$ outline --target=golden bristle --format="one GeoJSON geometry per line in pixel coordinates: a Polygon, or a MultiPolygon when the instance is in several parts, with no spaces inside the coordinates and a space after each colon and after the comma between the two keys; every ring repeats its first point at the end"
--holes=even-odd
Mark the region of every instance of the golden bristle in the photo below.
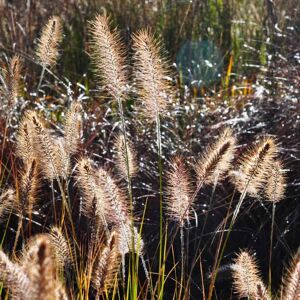
{"type": "Polygon", "coordinates": [[[300,299],[300,252],[298,249],[298,252],[293,259],[290,267],[288,268],[287,273],[283,280],[283,295],[282,299],[285,300],[293,300],[300,299]]]}
{"type": "Polygon", "coordinates": [[[242,193],[246,190],[248,194],[254,197],[259,197],[260,193],[266,182],[268,176],[269,176],[273,161],[277,154],[277,146],[275,140],[272,138],[264,138],[254,147],[246,151],[246,152],[239,161],[238,169],[232,172],[232,179],[235,186],[238,191],[242,193]]]}
{"type": "Polygon", "coordinates": [[[236,292],[240,298],[244,297],[250,299],[260,299],[265,300],[270,299],[267,293],[267,291],[261,279],[260,273],[258,269],[256,261],[253,256],[246,251],[241,251],[238,255],[234,262],[232,266],[233,273],[234,287],[236,292]]]}
{"type": "Polygon", "coordinates": [[[23,66],[22,62],[19,56],[15,55],[10,59],[10,61],[7,67],[7,68],[2,70],[3,75],[2,77],[4,81],[1,90],[9,104],[10,105],[14,104],[18,95],[19,95],[20,89],[20,84],[21,74],[23,66]]]}
{"type": "Polygon", "coordinates": [[[171,168],[167,175],[167,193],[168,197],[167,202],[167,210],[168,214],[182,225],[183,225],[184,221],[189,221],[190,215],[190,211],[192,204],[192,199],[193,195],[192,188],[192,181],[188,170],[185,165],[182,157],[178,156],[173,158],[170,164],[171,168]]]}
{"type": "Polygon", "coordinates": [[[116,99],[122,98],[126,89],[126,83],[125,60],[123,46],[118,33],[116,30],[110,30],[110,20],[105,16],[97,15],[95,19],[90,22],[91,40],[90,44],[92,51],[91,55],[97,76],[101,79],[101,83],[105,86],[108,92],[116,99]]]}
{"type": "Polygon", "coordinates": [[[64,145],[65,151],[68,155],[72,155],[76,153],[80,139],[81,130],[82,126],[81,105],[78,102],[73,102],[70,107],[66,115],[66,119],[64,129],[65,133],[64,134],[64,145]]]}
{"type": "Polygon", "coordinates": [[[170,84],[168,80],[169,73],[166,61],[161,55],[161,47],[159,43],[148,30],[142,30],[133,36],[134,62],[134,74],[137,85],[139,97],[141,101],[141,106],[140,108],[146,118],[151,122],[156,121],[157,117],[166,112],[168,104],[168,98],[170,91],[170,84]]]}
{"type": "Polygon", "coordinates": [[[40,38],[38,42],[38,46],[36,52],[38,58],[40,63],[44,68],[51,67],[55,65],[58,58],[59,54],[58,46],[62,39],[62,27],[61,20],[58,16],[54,16],[49,19],[47,23],[44,27],[40,38]]]}
{"type": "Polygon", "coordinates": [[[129,177],[131,178],[135,176],[138,170],[138,168],[136,162],[136,154],[134,150],[131,142],[127,139],[126,138],[126,148],[125,146],[124,136],[121,133],[116,139],[115,143],[117,151],[116,164],[117,167],[122,177],[122,178],[127,179],[128,175],[128,168],[129,170],[129,177]],[[127,165],[126,154],[126,149],[127,148],[128,167],[127,165]]]}
{"type": "Polygon", "coordinates": [[[20,299],[27,300],[32,299],[31,294],[33,290],[31,283],[27,275],[18,264],[13,263],[1,249],[0,251],[0,279],[4,286],[8,288],[11,292],[12,299],[20,299]]]}
{"type": "Polygon", "coordinates": [[[206,148],[200,159],[198,161],[195,169],[198,177],[198,182],[205,184],[214,184],[218,181],[220,181],[225,177],[226,173],[230,168],[232,162],[234,158],[234,153],[236,144],[236,140],[232,133],[231,129],[226,128],[221,134],[217,141],[212,145],[206,148]]]}
{"type": "Polygon", "coordinates": [[[30,163],[26,164],[24,170],[21,174],[21,182],[20,186],[21,190],[20,197],[20,208],[23,215],[26,212],[31,216],[34,206],[37,200],[39,187],[40,187],[39,168],[35,160],[32,160],[30,163]]]}
{"type": "Polygon", "coordinates": [[[113,231],[105,247],[99,254],[94,267],[92,278],[92,283],[95,289],[100,293],[103,291],[106,291],[113,286],[116,280],[121,262],[121,256],[119,250],[119,241],[120,237],[117,232],[113,231]]]}
{"type": "Polygon", "coordinates": [[[277,160],[273,164],[268,175],[268,177],[266,187],[266,200],[274,202],[278,202],[284,198],[285,190],[286,186],[284,173],[281,161],[277,160]]]}

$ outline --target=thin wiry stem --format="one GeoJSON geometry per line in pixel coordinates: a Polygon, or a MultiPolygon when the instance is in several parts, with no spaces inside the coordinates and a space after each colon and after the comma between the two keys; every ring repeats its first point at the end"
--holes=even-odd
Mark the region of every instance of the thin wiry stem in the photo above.
{"type": "Polygon", "coordinates": [[[44,76],[46,68],[43,66],[42,69],[39,82],[37,88],[37,94],[39,91],[41,86],[44,76]]]}
{"type": "Polygon", "coordinates": [[[269,268],[268,273],[269,281],[268,279],[269,292],[271,292],[272,284],[272,258],[273,244],[274,230],[275,216],[276,202],[273,202],[272,205],[272,220],[271,224],[270,241],[269,258],[269,268]]]}

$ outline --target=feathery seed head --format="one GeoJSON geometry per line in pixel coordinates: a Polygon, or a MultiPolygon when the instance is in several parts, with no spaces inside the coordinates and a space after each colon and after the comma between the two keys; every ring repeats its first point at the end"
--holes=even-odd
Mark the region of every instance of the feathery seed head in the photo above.
{"type": "Polygon", "coordinates": [[[78,162],[77,164],[76,181],[84,198],[82,210],[84,215],[88,216],[89,217],[94,214],[93,213],[93,203],[95,198],[96,184],[95,175],[95,171],[91,164],[90,160],[84,157],[82,157],[78,162]]]}
{"type": "Polygon", "coordinates": [[[52,67],[56,64],[59,54],[58,46],[62,39],[62,27],[61,20],[58,16],[54,16],[49,19],[47,23],[44,27],[40,38],[38,42],[36,53],[40,63],[44,68],[48,67],[52,67]]]}
{"type": "Polygon", "coordinates": [[[49,233],[50,242],[54,252],[54,257],[58,266],[62,267],[67,266],[71,264],[73,259],[73,252],[71,246],[67,241],[61,230],[57,227],[56,226],[52,227],[49,233]]]}
{"type": "Polygon", "coordinates": [[[270,170],[270,172],[268,176],[265,193],[266,191],[266,200],[274,202],[278,202],[284,198],[284,195],[286,186],[284,173],[283,168],[281,161],[277,160],[275,160],[270,170]]]}
{"type": "Polygon", "coordinates": [[[287,273],[283,280],[283,298],[281,299],[287,300],[291,300],[300,299],[300,252],[298,249],[298,252],[294,257],[292,262],[291,265],[287,271],[287,273]]]}
{"type": "Polygon", "coordinates": [[[273,163],[278,151],[276,143],[274,139],[270,137],[262,139],[256,146],[246,151],[246,152],[239,161],[238,168],[236,171],[232,172],[232,179],[234,184],[238,191],[242,193],[246,189],[248,194],[254,197],[259,197],[262,189],[266,183],[267,177],[270,173],[273,163]]]}
{"type": "Polygon", "coordinates": [[[69,155],[75,154],[77,151],[78,146],[80,139],[82,124],[82,118],[81,111],[82,107],[79,103],[73,102],[70,107],[66,115],[64,139],[64,144],[65,152],[69,155]]]}
{"type": "Polygon", "coordinates": [[[129,210],[127,200],[125,196],[125,193],[122,188],[119,187],[109,172],[102,168],[98,169],[98,175],[99,185],[103,192],[107,209],[104,213],[105,213],[109,222],[116,224],[124,224],[130,219],[129,214],[129,210]]]}
{"type": "Polygon", "coordinates": [[[246,297],[250,299],[269,299],[267,295],[266,289],[263,282],[262,282],[259,270],[256,261],[253,256],[246,251],[241,251],[238,255],[234,262],[232,266],[233,272],[233,277],[235,290],[240,298],[246,297]],[[262,293],[264,298],[260,297],[262,293]]]}
{"type": "Polygon", "coordinates": [[[214,184],[221,180],[225,177],[226,173],[230,168],[232,162],[234,158],[234,153],[236,145],[236,140],[232,133],[231,129],[228,128],[224,129],[219,138],[214,144],[207,147],[201,157],[198,161],[196,167],[196,171],[198,178],[198,182],[201,182],[205,184],[214,184]]]}
{"type": "Polygon", "coordinates": [[[140,109],[143,114],[150,122],[154,122],[158,116],[166,112],[168,104],[168,98],[170,95],[170,84],[168,80],[169,73],[166,60],[161,55],[161,47],[159,43],[149,31],[150,30],[142,30],[133,36],[133,47],[135,52],[134,57],[134,74],[137,85],[139,97],[141,101],[140,109]]]}
{"type": "Polygon", "coordinates": [[[100,79],[102,83],[106,88],[110,95],[116,99],[123,97],[126,89],[126,84],[125,57],[122,43],[119,35],[116,29],[112,30],[110,28],[110,22],[108,17],[100,15],[97,15],[95,19],[90,22],[91,41],[90,44],[92,51],[91,55],[94,65],[96,74],[100,79]]]}
{"type": "Polygon", "coordinates": [[[132,227],[132,223],[129,218],[126,222],[121,224],[117,227],[114,229],[119,233],[120,237],[119,244],[119,249],[120,253],[124,256],[128,253],[132,252],[133,253],[137,253],[138,255],[142,255],[143,253],[144,246],[144,242],[136,227],[132,227]]]}
{"type": "Polygon", "coordinates": [[[44,299],[49,300],[58,299],[57,296],[62,294],[67,295],[57,277],[54,252],[49,235],[45,234],[39,234],[32,238],[27,244],[21,260],[22,267],[24,271],[27,275],[30,281],[33,290],[30,296],[33,297],[30,299],[44,299]]]}
{"type": "Polygon", "coordinates": [[[7,100],[9,105],[14,105],[12,104],[16,103],[16,99],[19,94],[20,90],[20,84],[21,74],[23,67],[22,61],[21,60],[19,56],[15,55],[10,59],[10,61],[7,67],[2,69],[2,75],[1,73],[0,79],[2,79],[3,83],[2,87],[0,87],[0,91],[7,100]]]}
{"type": "Polygon", "coordinates": [[[20,266],[10,261],[6,254],[0,249],[0,279],[4,284],[9,290],[10,288],[12,299],[18,300],[17,299],[27,300],[31,299],[31,292],[34,290],[27,275],[20,266]]]}
{"type": "Polygon", "coordinates": [[[0,222],[3,221],[3,220],[9,212],[11,212],[12,209],[15,208],[17,202],[16,197],[15,191],[12,189],[7,189],[7,190],[3,192],[0,196],[0,222]]]}
{"type": "Polygon", "coordinates": [[[37,200],[39,187],[40,187],[39,167],[36,162],[36,160],[32,160],[32,161],[26,164],[24,170],[21,174],[21,182],[20,186],[21,188],[19,208],[20,209],[22,214],[28,213],[29,217],[32,213],[32,211],[37,200]]]}
{"type": "Polygon", "coordinates": [[[42,170],[46,178],[50,180],[54,180],[58,177],[62,177],[66,178],[69,171],[69,164],[65,164],[68,162],[68,157],[63,148],[62,140],[53,138],[45,127],[41,119],[37,117],[34,113],[31,118],[34,130],[34,151],[36,152],[36,156],[39,160],[38,162],[43,166],[42,170]]]}
{"type": "Polygon", "coordinates": [[[129,170],[129,177],[131,178],[137,174],[138,168],[136,162],[136,154],[134,150],[131,142],[126,138],[126,147],[124,137],[122,134],[119,134],[116,139],[115,143],[117,151],[116,164],[120,173],[123,178],[127,179],[128,175],[128,168],[129,170]],[[126,153],[126,148],[127,150],[128,165],[127,166],[126,153]]]}
{"type": "Polygon", "coordinates": [[[192,198],[193,194],[192,189],[192,181],[188,170],[185,165],[182,157],[178,156],[173,158],[171,162],[171,169],[167,175],[167,189],[166,191],[168,196],[167,203],[167,208],[168,214],[182,225],[183,225],[184,221],[189,220],[190,216],[190,209],[192,204],[192,198]]]}
{"type": "Polygon", "coordinates": [[[115,231],[113,231],[107,243],[107,244],[104,248],[99,254],[93,269],[92,282],[93,286],[98,290],[103,291],[107,290],[112,287],[117,277],[118,272],[121,262],[121,255],[119,251],[119,242],[120,238],[119,234],[115,231]]]}
{"type": "Polygon", "coordinates": [[[21,158],[24,164],[26,164],[31,161],[35,158],[34,143],[34,129],[33,124],[31,119],[33,116],[37,117],[36,113],[33,111],[27,111],[24,115],[20,123],[17,135],[16,142],[16,155],[20,158],[21,158]]]}

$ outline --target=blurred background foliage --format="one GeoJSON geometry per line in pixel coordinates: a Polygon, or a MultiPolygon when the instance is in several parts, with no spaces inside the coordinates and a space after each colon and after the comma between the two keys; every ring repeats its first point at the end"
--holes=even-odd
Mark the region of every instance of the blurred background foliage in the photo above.
{"type": "MultiPolygon", "coordinates": [[[[299,64],[300,20],[300,5],[298,0],[191,0],[103,0],[35,1],[1,0],[0,9],[1,18],[0,25],[0,48],[7,53],[16,51],[29,58],[33,57],[36,40],[42,26],[51,15],[60,15],[64,22],[65,37],[58,71],[71,81],[83,81],[82,76],[88,72],[89,60],[87,53],[88,49],[88,23],[98,11],[110,15],[114,24],[121,30],[124,41],[130,46],[131,40],[131,34],[141,28],[149,27],[159,36],[164,43],[169,58],[179,73],[179,85],[192,87],[194,94],[209,95],[222,91],[221,96],[241,94],[245,95],[253,93],[252,88],[264,82],[264,86],[270,84],[266,78],[266,73],[276,71],[282,62],[287,65],[299,64]]],[[[275,82],[280,87],[283,82],[275,82]]]]}

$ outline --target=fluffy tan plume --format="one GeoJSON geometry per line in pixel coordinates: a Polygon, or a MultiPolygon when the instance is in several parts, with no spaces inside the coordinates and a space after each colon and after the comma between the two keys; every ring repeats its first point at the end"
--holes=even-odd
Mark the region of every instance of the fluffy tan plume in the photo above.
{"type": "Polygon", "coordinates": [[[47,23],[44,27],[40,38],[38,42],[36,53],[40,63],[44,67],[51,67],[55,65],[58,58],[59,54],[58,46],[62,39],[62,27],[61,20],[58,16],[54,16],[49,19],[47,23]]]}
{"type": "Polygon", "coordinates": [[[66,293],[64,289],[58,279],[57,276],[56,266],[54,257],[53,250],[49,236],[44,234],[40,234],[31,239],[27,245],[21,261],[22,267],[29,279],[33,290],[31,295],[32,299],[44,299],[48,300],[61,299],[67,299],[66,293]]]}
{"type": "Polygon", "coordinates": [[[193,192],[192,189],[192,181],[188,170],[185,165],[182,157],[178,156],[173,158],[170,164],[171,168],[167,174],[167,187],[166,191],[168,196],[167,203],[167,210],[168,214],[182,225],[183,225],[184,221],[188,221],[190,217],[190,209],[192,205],[193,192]]]}
{"type": "Polygon", "coordinates": [[[14,209],[16,202],[16,194],[14,190],[12,189],[7,189],[6,191],[2,192],[2,194],[0,196],[0,221],[1,221],[14,209]]]}
{"type": "Polygon", "coordinates": [[[298,252],[293,259],[293,260],[290,267],[288,268],[287,273],[284,278],[283,281],[283,295],[282,300],[293,300],[300,299],[300,251],[298,251],[298,252]]]}
{"type": "Polygon", "coordinates": [[[19,194],[20,200],[19,207],[22,213],[23,214],[27,212],[29,216],[30,215],[32,214],[32,211],[37,200],[38,196],[39,187],[40,187],[39,167],[36,162],[36,160],[34,160],[30,161],[25,165],[24,169],[21,174],[20,195],[19,194]]]}
{"type": "Polygon", "coordinates": [[[92,283],[95,289],[98,290],[98,293],[101,293],[101,291],[107,290],[114,285],[114,283],[116,280],[118,272],[121,262],[121,255],[119,251],[119,241],[120,237],[117,232],[113,231],[108,241],[106,246],[104,248],[99,254],[94,267],[92,278],[92,283]]]}
{"type": "Polygon", "coordinates": [[[59,177],[66,177],[68,170],[69,165],[66,166],[65,161],[67,161],[67,156],[64,150],[62,140],[55,139],[51,136],[41,120],[35,113],[29,116],[34,129],[34,150],[38,159],[39,157],[39,163],[43,166],[42,170],[46,178],[50,180],[55,179],[59,177]]]}
{"type": "Polygon", "coordinates": [[[102,186],[99,181],[98,174],[97,170],[91,165],[91,161],[86,158],[82,158],[78,161],[77,168],[77,174],[76,172],[77,183],[80,189],[83,196],[83,203],[82,210],[83,214],[89,218],[92,218],[96,226],[97,227],[101,225],[107,227],[108,221],[109,223],[110,215],[114,214],[111,210],[111,206],[107,199],[107,198],[102,186]]]}
{"type": "Polygon", "coordinates": [[[234,287],[236,292],[240,298],[257,299],[263,300],[267,300],[271,299],[268,294],[264,284],[261,279],[260,273],[256,262],[255,258],[246,251],[241,251],[238,255],[234,262],[232,266],[233,273],[234,287]]]}
{"type": "Polygon", "coordinates": [[[168,104],[168,97],[170,94],[170,83],[168,79],[169,73],[166,60],[161,55],[161,45],[148,30],[142,30],[133,36],[134,60],[134,75],[137,85],[139,97],[141,101],[141,110],[144,116],[151,122],[156,121],[157,117],[164,114],[166,112],[168,104]]]}
{"type": "Polygon", "coordinates": [[[121,224],[117,227],[115,227],[115,231],[119,232],[120,237],[119,248],[120,253],[124,256],[128,253],[132,252],[142,256],[144,247],[144,242],[136,227],[132,227],[133,225],[130,219],[129,218],[126,222],[121,224]]]}
{"type": "Polygon", "coordinates": [[[10,290],[12,299],[19,300],[26,300],[33,299],[30,294],[33,292],[33,288],[29,279],[27,275],[18,264],[13,263],[1,249],[0,251],[0,279],[4,286],[10,290]]]}
{"type": "Polygon", "coordinates": [[[273,164],[268,175],[268,176],[265,193],[266,193],[266,198],[268,201],[277,202],[283,199],[284,198],[285,190],[286,186],[284,173],[281,161],[277,160],[273,164]]]}
{"type": "Polygon", "coordinates": [[[64,129],[65,133],[64,134],[64,145],[65,151],[69,156],[74,154],[77,152],[78,144],[79,144],[82,125],[82,120],[81,111],[82,109],[80,104],[76,102],[73,102],[70,107],[68,111],[67,111],[65,124],[64,129]]]}
{"type": "Polygon", "coordinates": [[[278,152],[276,143],[273,138],[264,138],[254,147],[246,151],[242,156],[239,161],[237,170],[232,172],[232,179],[235,186],[238,191],[242,193],[246,190],[248,194],[254,197],[259,197],[262,189],[266,183],[267,177],[270,173],[271,168],[273,164],[274,159],[278,152]]]}
{"type": "Polygon", "coordinates": [[[70,245],[60,229],[58,227],[54,226],[55,227],[52,227],[49,233],[49,237],[52,248],[54,253],[54,257],[58,266],[62,268],[71,264],[72,264],[73,258],[73,251],[71,245],[70,245]]]}
{"type": "Polygon", "coordinates": [[[134,150],[131,142],[127,139],[126,140],[127,151],[128,161],[128,165],[127,167],[126,154],[126,149],[125,145],[124,136],[121,134],[117,136],[115,143],[117,151],[116,164],[117,167],[121,175],[124,179],[127,179],[127,172],[129,168],[129,174],[130,178],[134,177],[137,173],[138,169],[136,162],[136,154],[134,150]]]}
{"type": "Polygon", "coordinates": [[[16,155],[20,158],[21,158],[24,164],[26,164],[31,161],[35,158],[34,143],[33,139],[34,133],[34,129],[33,125],[31,121],[31,117],[36,116],[35,112],[31,111],[27,111],[24,115],[20,123],[18,130],[16,141],[16,155]]]}
{"type": "Polygon", "coordinates": [[[19,94],[20,90],[21,74],[23,66],[22,62],[19,56],[15,55],[10,59],[9,63],[7,67],[2,69],[2,76],[0,76],[0,80],[2,77],[3,83],[3,85],[0,91],[1,91],[8,102],[9,106],[15,103],[16,99],[19,94]]]}
{"type": "Polygon", "coordinates": [[[232,133],[231,129],[225,128],[218,139],[214,144],[207,147],[201,157],[198,161],[196,165],[196,171],[198,178],[198,182],[201,182],[205,184],[213,184],[221,180],[225,177],[226,173],[230,168],[232,162],[234,158],[234,153],[236,144],[236,140],[232,133]]]}
{"type": "Polygon", "coordinates": [[[130,221],[128,203],[126,198],[123,189],[118,186],[113,178],[108,171],[104,170],[105,169],[99,167],[97,177],[98,175],[99,185],[103,192],[103,194],[106,200],[108,205],[110,206],[110,210],[106,212],[107,218],[111,224],[125,224],[129,219],[130,221]]]}
{"type": "Polygon", "coordinates": [[[126,89],[125,57],[122,43],[119,35],[116,29],[112,30],[110,28],[110,22],[107,16],[97,15],[95,19],[90,22],[91,40],[90,45],[92,50],[91,55],[97,76],[100,78],[101,82],[106,88],[107,90],[115,99],[122,98],[126,89]]]}

